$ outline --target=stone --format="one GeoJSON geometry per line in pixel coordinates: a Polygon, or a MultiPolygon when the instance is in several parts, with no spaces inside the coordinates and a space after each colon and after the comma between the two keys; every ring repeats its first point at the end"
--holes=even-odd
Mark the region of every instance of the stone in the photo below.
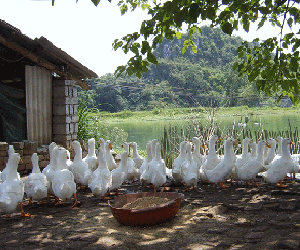
{"type": "Polygon", "coordinates": [[[53,86],[52,91],[53,89],[53,97],[54,97],[53,99],[61,97],[65,97],[69,95],[69,88],[66,86],[53,86]]]}
{"type": "Polygon", "coordinates": [[[54,116],[53,117],[53,123],[56,124],[61,124],[70,123],[72,122],[72,118],[71,116],[61,115],[63,116],[56,115],[54,116]]]}
{"type": "Polygon", "coordinates": [[[69,105],[53,105],[53,113],[54,117],[56,115],[60,116],[63,115],[70,115],[69,105]]]}
{"type": "Polygon", "coordinates": [[[70,128],[69,124],[55,124],[57,125],[53,126],[53,134],[56,135],[66,135],[70,134],[70,128]]]}
{"type": "Polygon", "coordinates": [[[8,156],[8,151],[5,151],[1,150],[0,153],[0,157],[4,157],[8,156]]]}
{"type": "Polygon", "coordinates": [[[36,153],[36,150],[32,149],[24,149],[23,152],[23,154],[27,156],[30,155],[30,156],[34,153],[36,153]]]}
{"type": "Polygon", "coordinates": [[[31,163],[31,156],[29,155],[25,155],[27,156],[22,156],[21,159],[23,162],[23,164],[26,164],[31,163]]]}
{"type": "Polygon", "coordinates": [[[20,150],[15,150],[15,153],[19,153],[21,157],[24,155],[23,150],[24,149],[20,150]]]}
{"type": "Polygon", "coordinates": [[[43,155],[47,155],[48,153],[48,149],[47,148],[43,148],[41,147],[36,149],[38,150],[36,151],[39,156],[43,155]]]}
{"type": "Polygon", "coordinates": [[[14,149],[16,150],[20,150],[24,149],[24,142],[12,142],[9,144],[13,145],[14,149]]]}
{"type": "Polygon", "coordinates": [[[24,141],[24,149],[31,149],[35,151],[36,151],[36,150],[38,146],[38,142],[34,141],[26,141],[28,140],[24,141]]]}
{"type": "Polygon", "coordinates": [[[6,142],[0,142],[0,151],[5,151],[9,149],[9,144],[6,142]]]}

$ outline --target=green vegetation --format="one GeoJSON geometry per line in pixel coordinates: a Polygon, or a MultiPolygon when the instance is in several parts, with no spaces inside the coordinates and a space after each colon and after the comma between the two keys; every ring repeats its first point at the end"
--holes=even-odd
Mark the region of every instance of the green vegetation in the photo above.
{"type": "Polygon", "coordinates": [[[164,109],[173,109],[179,107],[229,107],[245,105],[250,106],[260,106],[265,105],[272,106],[276,106],[280,91],[273,91],[270,97],[257,90],[254,83],[250,83],[246,77],[239,77],[237,70],[233,70],[232,66],[237,57],[236,48],[242,44],[242,39],[239,37],[232,37],[223,33],[221,29],[204,26],[201,33],[196,33],[192,36],[197,45],[202,52],[194,53],[191,49],[187,49],[187,53],[181,55],[179,48],[183,42],[188,40],[187,34],[183,34],[181,40],[176,39],[170,40],[164,39],[154,52],[159,61],[159,65],[151,65],[147,73],[144,73],[141,78],[122,74],[118,78],[111,74],[107,74],[98,79],[89,80],[90,90],[86,92],[79,91],[80,96],[81,95],[89,98],[89,107],[109,112],[116,112],[124,110],[128,110],[128,116],[131,111],[153,110],[153,112],[159,112],[164,109]]]}
{"type": "Polygon", "coordinates": [[[110,123],[123,122],[140,121],[144,120],[146,121],[169,120],[181,120],[190,119],[205,118],[212,115],[214,113],[214,117],[223,116],[238,116],[236,117],[244,116],[246,113],[250,115],[263,115],[289,113],[300,113],[300,107],[293,106],[289,108],[271,107],[262,107],[258,108],[254,107],[240,106],[242,107],[232,107],[210,108],[186,108],[164,109],[159,112],[147,111],[140,111],[130,112],[130,116],[128,116],[129,111],[122,111],[114,113],[104,112],[97,111],[97,113],[90,112],[88,115],[92,117],[96,115],[104,122],[110,123]]]}

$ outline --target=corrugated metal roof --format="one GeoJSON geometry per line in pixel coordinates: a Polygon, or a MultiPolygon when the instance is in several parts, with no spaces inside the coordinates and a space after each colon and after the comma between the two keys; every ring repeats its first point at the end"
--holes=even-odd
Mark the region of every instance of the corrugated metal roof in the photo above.
{"type": "Polygon", "coordinates": [[[2,44],[6,47],[17,52],[31,61],[36,65],[43,67],[54,72],[60,76],[72,80],[76,80],[79,85],[86,89],[87,89],[87,84],[83,81],[88,78],[98,78],[97,74],[86,67],[65,52],[43,37],[32,39],[23,34],[20,30],[13,26],[0,19],[0,44],[2,44]]]}

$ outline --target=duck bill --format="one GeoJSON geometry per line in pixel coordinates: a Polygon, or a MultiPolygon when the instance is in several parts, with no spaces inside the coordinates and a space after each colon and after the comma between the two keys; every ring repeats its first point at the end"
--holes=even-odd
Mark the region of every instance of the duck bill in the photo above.
{"type": "Polygon", "coordinates": [[[207,144],[205,143],[203,143],[202,146],[203,149],[206,149],[207,148],[207,144]]]}
{"type": "Polygon", "coordinates": [[[233,144],[234,145],[238,145],[238,141],[236,139],[233,144]]]}
{"type": "Polygon", "coordinates": [[[269,148],[271,148],[271,145],[268,143],[266,143],[266,146],[269,148]]]}
{"type": "Polygon", "coordinates": [[[112,144],[110,142],[108,146],[111,151],[112,149],[112,144]]]}
{"type": "Polygon", "coordinates": [[[292,141],[291,140],[290,144],[294,145],[296,144],[292,141]]]}

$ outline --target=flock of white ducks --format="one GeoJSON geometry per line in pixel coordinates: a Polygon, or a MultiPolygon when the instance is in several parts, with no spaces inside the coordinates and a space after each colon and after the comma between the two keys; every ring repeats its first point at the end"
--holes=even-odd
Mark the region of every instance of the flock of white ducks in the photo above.
{"type": "Polygon", "coordinates": [[[0,211],[8,216],[20,206],[21,210],[21,217],[30,216],[23,211],[23,204],[24,192],[29,199],[28,206],[34,200],[40,202],[51,195],[55,197],[56,204],[60,204],[65,199],[74,198],[73,208],[80,203],[76,197],[77,188],[88,187],[95,196],[106,200],[113,189],[119,195],[118,190],[124,182],[139,181],[143,185],[151,185],[155,190],[163,185],[163,191],[168,178],[175,182],[184,184],[186,192],[196,187],[199,180],[217,184],[223,187],[227,186],[223,183],[228,180],[244,181],[248,184],[252,179],[256,186],[256,176],[260,173],[267,183],[276,183],[280,187],[285,187],[282,183],[288,173],[299,173],[299,155],[291,155],[290,146],[293,142],[288,138],[282,138],[262,140],[256,143],[247,138],[243,140],[242,155],[235,155],[233,146],[238,144],[236,139],[232,138],[224,140],[224,156],[217,155],[216,144],[220,139],[214,134],[209,140],[207,149],[206,144],[196,137],[189,141],[182,141],[180,145],[179,154],[173,163],[172,168],[167,168],[165,163],[161,156],[161,143],[156,139],[148,142],[146,146],[146,159],[139,155],[136,142],[124,143],[120,162],[116,163],[112,153],[112,145],[110,141],[99,139],[99,147],[96,155],[95,138],[88,139],[88,154],[83,159],[81,144],[75,140],[72,145],[75,153],[73,162],[70,158],[70,152],[52,142],[49,147],[50,163],[41,171],[38,165],[38,157],[35,152],[32,156],[32,172],[22,181],[17,170],[20,158],[11,145],[8,152],[9,158],[5,168],[0,175],[0,211]],[[276,141],[279,145],[276,152],[276,141]],[[132,147],[132,157],[129,155],[132,147]],[[208,151],[207,155],[202,153],[208,151]]]}

